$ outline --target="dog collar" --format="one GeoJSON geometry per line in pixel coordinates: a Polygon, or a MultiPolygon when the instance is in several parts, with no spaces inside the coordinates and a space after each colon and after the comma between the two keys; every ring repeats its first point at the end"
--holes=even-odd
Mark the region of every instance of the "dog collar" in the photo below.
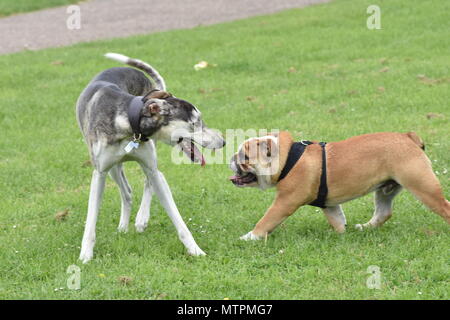
{"type": "MultiPolygon", "coordinates": [[[[285,178],[297,162],[298,162],[305,150],[308,145],[314,144],[314,142],[302,140],[302,141],[293,143],[289,151],[287,159],[285,165],[282,170],[278,179],[278,182],[285,178]]],[[[319,144],[322,148],[322,169],[318,194],[317,198],[313,202],[309,203],[309,205],[318,207],[322,208],[326,208],[325,204],[328,193],[327,181],[326,164],[326,155],[325,148],[326,142],[320,142],[319,144]]]]}
{"type": "Polygon", "coordinates": [[[137,141],[148,141],[147,137],[143,135],[140,129],[141,111],[144,105],[143,97],[141,96],[137,96],[132,99],[130,103],[127,111],[128,117],[134,136],[134,140],[137,141]]]}

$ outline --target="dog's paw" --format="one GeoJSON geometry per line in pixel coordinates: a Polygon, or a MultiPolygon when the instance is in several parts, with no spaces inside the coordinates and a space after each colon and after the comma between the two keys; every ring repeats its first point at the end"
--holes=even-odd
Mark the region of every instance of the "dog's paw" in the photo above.
{"type": "Polygon", "coordinates": [[[241,240],[249,241],[250,240],[260,240],[263,238],[261,237],[256,235],[251,232],[248,232],[248,233],[240,237],[241,240]]]}
{"type": "Polygon", "coordinates": [[[136,231],[139,233],[141,233],[145,231],[147,227],[147,223],[144,223],[140,224],[136,223],[135,226],[136,231]]]}
{"type": "Polygon", "coordinates": [[[135,224],[135,228],[138,233],[141,233],[145,231],[148,225],[149,219],[150,218],[149,211],[147,210],[139,210],[136,216],[135,224]]]}
{"type": "Polygon", "coordinates": [[[123,233],[127,233],[128,231],[128,226],[126,226],[119,224],[118,229],[117,227],[118,232],[123,233]]]}
{"type": "Polygon", "coordinates": [[[93,252],[81,252],[79,257],[79,261],[80,259],[84,265],[85,264],[89,262],[93,257],[93,252]]]}
{"type": "Polygon", "coordinates": [[[196,247],[188,249],[188,254],[192,256],[204,256],[207,254],[197,246],[196,247]]]}

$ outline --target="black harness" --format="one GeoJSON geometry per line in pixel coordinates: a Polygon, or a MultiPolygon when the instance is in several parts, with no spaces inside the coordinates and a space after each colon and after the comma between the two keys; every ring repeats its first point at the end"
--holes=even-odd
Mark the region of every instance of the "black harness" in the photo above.
{"type": "MultiPolygon", "coordinates": [[[[305,150],[308,145],[314,144],[314,142],[301,140],[303,141],[293,143],[289,151],[286,163],[279,176],[278,181],[280,181],[287,176],[290,171],[298,161],[301,157],[305,150]]],[[[318,207],[322,208],[326,208],[325,204],[328,192],[327,182],[326,159],[326,153],[325,148],[326,142],[320,142],[319,144],[322,148],[322,169],[318,194],[317,198],[313,202],[309,203],[309,205],[318,207]]]]}

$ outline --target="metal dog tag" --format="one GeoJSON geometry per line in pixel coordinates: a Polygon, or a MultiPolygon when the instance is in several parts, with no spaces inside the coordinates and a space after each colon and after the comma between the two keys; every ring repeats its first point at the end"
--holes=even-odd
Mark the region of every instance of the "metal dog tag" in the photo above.
{"type": "Polygon", "coordinates": [[[130,141],[126,146],[124,149],[126,153],[130,153],[133,149],[137,149],[139,146],[139,142],[134,141],[130,141]]]}

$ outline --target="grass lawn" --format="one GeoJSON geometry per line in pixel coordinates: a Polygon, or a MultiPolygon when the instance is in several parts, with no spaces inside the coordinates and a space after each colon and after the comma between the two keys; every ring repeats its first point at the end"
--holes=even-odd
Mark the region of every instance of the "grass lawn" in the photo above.
{"type": "MultiPolygon", "coordinates": [[[[449,299],[449,226],[440,217],[426,209],[406,191],[396,198],[393,218],[380,229],[360,232],[353,228],[353,224],[365,222],[373,215],[372,195],[344,204],[349,227],[345,235],[334,234],[321,212],[312,207],[304,207],[287,220],[264,242],[241,242],[238,237],[251,230],[273,199],[274,192],[235,188],[227,179],[231,172],[226,164],[214,164],[202,168],[197,165],[175,165],[170,161],[171,147],[159,144],[159,167],[166,176],[179,209],[197,241],[209,256],[197,258],[187,256],[170,221],[157,200],[153,201],[148,230],[138,235],[131,224],[128,234],[117,233],[120,211],[120,200],[117,188],[109,178],[98,223],[94,260],[84,266],[77,260],[85,221],[92,168],[83,165],[89,157],[76,122],[74,108],[79,93],[95,74],[117,64],[102,57],[105,52],[118,52],[147,61],[156,67],[165,78],[170,92],[197,104],[208,126],[222,130],[260,128],[288,130],[297,138],[333,141],[364,133],[384,131],[415,131],[426,141],[427,151],[448,198],[450,194],[450,97],[449,22],[450,1],[377,1],[382,11],[382,30],[366,29],[366,9],[373,1],[338,0],[328,4],[212,26],[78,45],[71,47],[0,56],[0,299],[7,299],[300,299],[449,299]],[[73,263],[81,267],[81,290],[68,290],[66,269],[73,263]],[[381,269],[381,289],[370,289],[366,286],[367,270],[373,264],[381,269]],[[202,59],[218,66],[195,72],[192,66],[202,59]],[[69,214],[63,222],[55,220],[55,213],[68,209],[69,214]],[[125,285],[117,280],[121,276],[131,277],[131,282],[125,285]]],[[[134,191],[134,213],[139,206],[144,177],[135,163],[126,163],[126,172],[134,191]]]]}
{"type": "Polygon", "coordinates": [[[80,2],[80,0],[1,0],[0,5],[0,17],[9,15],[13,14],[39,10],[41,9],[72,4],[75,3],[80,2]]]}

